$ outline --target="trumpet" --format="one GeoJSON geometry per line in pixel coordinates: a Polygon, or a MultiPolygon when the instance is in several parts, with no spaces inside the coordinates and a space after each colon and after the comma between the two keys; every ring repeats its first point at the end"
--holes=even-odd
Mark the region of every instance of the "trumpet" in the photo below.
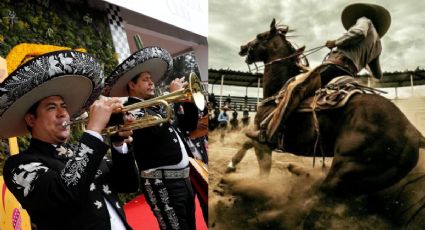
{"type": "MultiPolygon", "coordinates": [[[[129,112],[133,110],[147,108],[157,105],[163,105],[166,113],[166,117],[153,116],[146,113],[144,117],[136,119],[134,122],[128,123],[109,126],[102,130],[101,135],[112,135],[118,132],[123,129],[129,129],[134,130],[158,125],[162,123],[169,122],[172,118],[173,113],[171,107],[168,103],[172,103],[182,101],[190,101],[194,102],[198,109],[203,110],[205,105],[205,101],[202,89],[202,85],[201,82],[196,74],[192,72],[189,76],[189,84],[184,88],[171,93],[140,102],[130,105],[124,107],[114,112],[115,113],[124,113],[129,112]]],[[[86,124],[88,121],[87,117],[83,119],[81,119],[68,122],[64,121],[62,125],[64,127],[76,124],[86,124]]]]}

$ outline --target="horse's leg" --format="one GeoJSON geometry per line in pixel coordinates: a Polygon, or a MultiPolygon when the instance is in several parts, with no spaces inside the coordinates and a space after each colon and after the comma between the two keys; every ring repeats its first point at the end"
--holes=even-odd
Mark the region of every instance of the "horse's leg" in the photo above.
{"type": "MultiPolygon", "coordinates": [[[[419,151],[419,140],[417,131],[398,110],[393,109],[393,105],[381,100],[379,100],[372,105],[380,105],[384,110],[378,110],[370,107],[353,104],[357,107],[354,110],[348,109],[349,114],[343,114],[347,118],[341,128],[335,143],[334,152],[334,158],[329,172],[323,183],[323,188],[328,188],[335,191],[361,194],[373,192],[380,190],[392,185],[397,182],[407,174],[417,163],[419,151]],[[388,111],[388,113],[381,112],[388,111]]],[[[369,103],[375,99],[369,97],[369,103]]]]}
{"type": "Polygon", "coordinates": [[[261,144],[257,142],[256,142],[254,146],[256,156],[259,164],[260,172],[260,176],[267,176],[270,174],[272,162],[272,152],[271,148],[266,145],[261,144]]]}
{"type": "Polygon", "coordinates": [[[397,182],[413,168],[417,161],[418,155],[418,148],[411,144],[406,144],[401,150],[393,149],[398,156],[386,156],[384,154],[393,155],[386,151],[391,151],[390,149],[386,149],[385,145],[379,145],[378,143],[376,147],[370,146],[364,146],[357,148],[353,152],[347,151],[338,152],[335,156],[328,174],[323,184],[323,187],[338,191],[354,193],[367,193],[377,191],[385,188],[397,182]]]}
{"type": "Polygon", "coordinates": [[[248,140],[244,142],[241,148],[232,158],[227,167],[226,172],[227,173],[236,171],[236,165],[243,159],[246,154],[247,151],[254,146],[252,140],[248,140]]]}

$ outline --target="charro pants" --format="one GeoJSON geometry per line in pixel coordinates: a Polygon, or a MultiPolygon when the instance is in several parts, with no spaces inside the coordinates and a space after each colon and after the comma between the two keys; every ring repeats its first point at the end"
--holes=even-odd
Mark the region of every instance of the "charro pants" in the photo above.
{"type": "Polygon", "coordinates": [[[142,189],[147,201],[150,206],[152,211],[157,219],[159,225],[162,230],[167,229],[178,230],[176,229],[187,230],[192,230],[196,229],[195,218],[195,207],[194,192],[189,178],[181,179],[154,179],[142,178],[142,189]]]}

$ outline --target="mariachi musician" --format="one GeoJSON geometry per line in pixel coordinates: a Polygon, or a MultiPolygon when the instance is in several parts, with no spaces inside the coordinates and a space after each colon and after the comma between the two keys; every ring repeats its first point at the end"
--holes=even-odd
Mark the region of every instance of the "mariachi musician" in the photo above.
{"type": "MultiPolygon", "coordinates": [[[[182,132],[197,129],[198,110],[193,103],[183,102],[174,104],[174,117],[179,122],[168,122],[142,129],[134,130],[133,145],[136,160],[140,170],[142,190],[156,218],[161,229],[195,229],[195,194],[189,176],[189,159],[190,149],[185,142],[182,132]]],[[[167,51],[159,47],[146,47],[134,53],[116,68],[107,80],[107,87],[106,96],[119,97],[129,97],[125,105],[129,105],[153,98],[155,85],[165,78],[172,69],[172,58],[167,51]]],[[[132,112],[136,119],[147,116],[165,117],[165,110],[163,106],[156,105],[148,108],[142,108],[132,112]]],[[[170,93],[174,92],[183,88],[188,84],[183,78],[176,78],[170,84],[169,89],[170,93]]]]}
{"type": "MultiPolygon", "coordinates": [[[[110,146],[103,142],[100,132],[106,125],[113,110],[121,108],[122,104],[118,98],[107,98],[100,100],[94,100],[101,94],[103,75],[99,63],[90,55],[74,51],[58,51],[39,56],[25,63],[12,73],[0,86],[0,137],[19,136],[31,132],[31,141],[28,149],[19,154],[11,156],[6,160],[3,172],[6,185],[30,215],[32,223],[39,229],[131,229],[127,222],[122,208],[118,201],[117,192],[136,192],[140,183],[134,156],[125,143],[121,141],[112,143],[112,161],[103,159],[110,146]],[[67,144],[70,134],[69,121],[71,117],[77,115],[90,105],[88,127],[74,147],[67,144]]],[[[125,139],[130,141],[131,130],[118,133],[125,139]]]]}

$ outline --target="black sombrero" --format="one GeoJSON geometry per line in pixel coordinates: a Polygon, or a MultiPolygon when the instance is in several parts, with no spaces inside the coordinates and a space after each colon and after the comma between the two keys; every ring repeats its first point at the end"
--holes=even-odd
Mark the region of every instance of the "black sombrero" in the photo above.
{"type": "Polygon", "coordinates": [[[378,33],[380,37],[383,37],[388,30],[390,26],[391,22],[391,16],[388,10],[381,6],[373,4],[365,3],[356,3],[346,6],[344,9],[341,16],[342,23],[345,29],[347,30],[356,23],[357,19],[361,17],[366,17],[371,20],[378,33]]]}
{"type": "Polygon", "coordinates": [[[58,95],[62,97],[67,104],[70,116],[75,117],[79,115],[97,99],[100,94],[103,87],[103,73],[100,65],[95,58],[85,53],[74,51],[58,51],[49,53],[36,57],[22,65],[8,76],[0,85],[0,137],[4,138],[23,135],[28,132],[24,118],[24,116],[33,104],[48,96],[58,95]]]}
{"type": "Polygon", "coordinates": [[[106,84],[105,96],[119,97],[123,97],[128,96],[127,87],[127,83],[132,79],[138,74],[142,72],[150,72],[152,77],[152,81],[156,84],[166,78],[171,71],[173,66],[173,62],[171,56],[168,51],[159,47],[146,47],[134,53],[120,64],[115,69],[107,79],[106,84]]]}

